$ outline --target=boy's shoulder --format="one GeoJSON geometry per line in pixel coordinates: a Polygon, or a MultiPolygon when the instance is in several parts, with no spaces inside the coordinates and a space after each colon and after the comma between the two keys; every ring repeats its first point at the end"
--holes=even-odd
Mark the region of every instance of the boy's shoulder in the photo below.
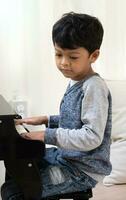
{"type": "Polygon", "coordinates": [[[83,83],[83,87],[82,85],[83,90],[91,90],[95,91],[100,90],[106,91],[108,93],[109,90],[105,81],[100,75],[96,74],[97,75],[94,75],[90,77],[88,77],[83,83]]]}

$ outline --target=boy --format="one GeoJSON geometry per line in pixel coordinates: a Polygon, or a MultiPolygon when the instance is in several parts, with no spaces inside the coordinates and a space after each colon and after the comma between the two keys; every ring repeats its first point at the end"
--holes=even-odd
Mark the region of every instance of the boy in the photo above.
{"type": "MultiPolygon", "coordinates": [[[[40,169],[43,182],[43,192],[42,197],[46,197],[58,194],[86,190],[94,187],[98,181],[102,180],[104,176],[109,174],[111,170],[111,165],[109,161],[111,126],[111,96],[105,83],[101,77],[93,70],[91,65],[96,61],[99,55],[99,50],[102,42],[103,34],[103,27],[97,18],[84,14],[79,14],[71,12],[62,16],[62,18],[53,25],[52,37],[55,50],[55,58],[57,67],[65,77],[70,78],[70,82],[61,102],[60,109],[60,114],[57,116],[49,116],[51,117],[44,116],[29,118],[17,121],[17,124],[25,123],[35,125],[45,124],[48,127],[43,131],[31,132],[22,134],[22,137],[31,140],[39,140],[43,141],[47,144],[51,144],[57,146],[57,148],[51,148],[47,149],[46,154],[40,169]]],[[[16,186],[10,192],[5,182],[4,186],[6,194],[11,192],[13,199],[17,199],[16,194],[17,189],[16,186]]],[[[13,181],[9,184],[13,185],[13,181]]],[[[5,198],[10,200],[12,198],[5,198]]]]}

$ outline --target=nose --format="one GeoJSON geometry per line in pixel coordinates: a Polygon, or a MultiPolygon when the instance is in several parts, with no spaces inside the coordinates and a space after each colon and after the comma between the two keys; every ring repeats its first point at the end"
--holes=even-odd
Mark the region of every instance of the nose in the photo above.
{"type": "Polygon", "coordinates": [[[70,64],[68,59],[65,57],[64,56],[61,60],[61,66],[65,66],[63,67],[67,66],[66,67],[70,65],[68,64],[70,64]]]}

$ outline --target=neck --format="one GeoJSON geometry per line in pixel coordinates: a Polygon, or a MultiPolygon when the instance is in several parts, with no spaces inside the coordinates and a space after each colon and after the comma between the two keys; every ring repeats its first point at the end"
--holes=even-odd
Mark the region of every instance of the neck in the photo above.
{"type": "Polygon", "coordinates": [[[87,72],[86,74],[81,74],[83,75],[78,77],[74,79],[71,79],[75,81],[80,81],[84,79],[85,77],[90,76],[96,73],[91,67],[87,72]]]}

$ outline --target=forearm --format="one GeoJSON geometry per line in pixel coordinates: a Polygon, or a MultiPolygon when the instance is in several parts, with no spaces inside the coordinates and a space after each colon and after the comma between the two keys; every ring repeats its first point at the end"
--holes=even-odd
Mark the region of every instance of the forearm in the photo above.
{"type": "Polygon", "coordinates": [[[84,126],[83,128],[79,129],[72,129],[72,130],[60,128],[56,129],[53,129],[47,128],[45,132],[45,136],[44,140],[46,144],[50,144],[55,145],[61,148],[65,149],[74,150],[85,151],[89,151],[96,148],[97,147],[101,144],[103,138],[103,134],[102,132],[100,136],[99,134],[92,131],[91,129],[84,126]]]}

